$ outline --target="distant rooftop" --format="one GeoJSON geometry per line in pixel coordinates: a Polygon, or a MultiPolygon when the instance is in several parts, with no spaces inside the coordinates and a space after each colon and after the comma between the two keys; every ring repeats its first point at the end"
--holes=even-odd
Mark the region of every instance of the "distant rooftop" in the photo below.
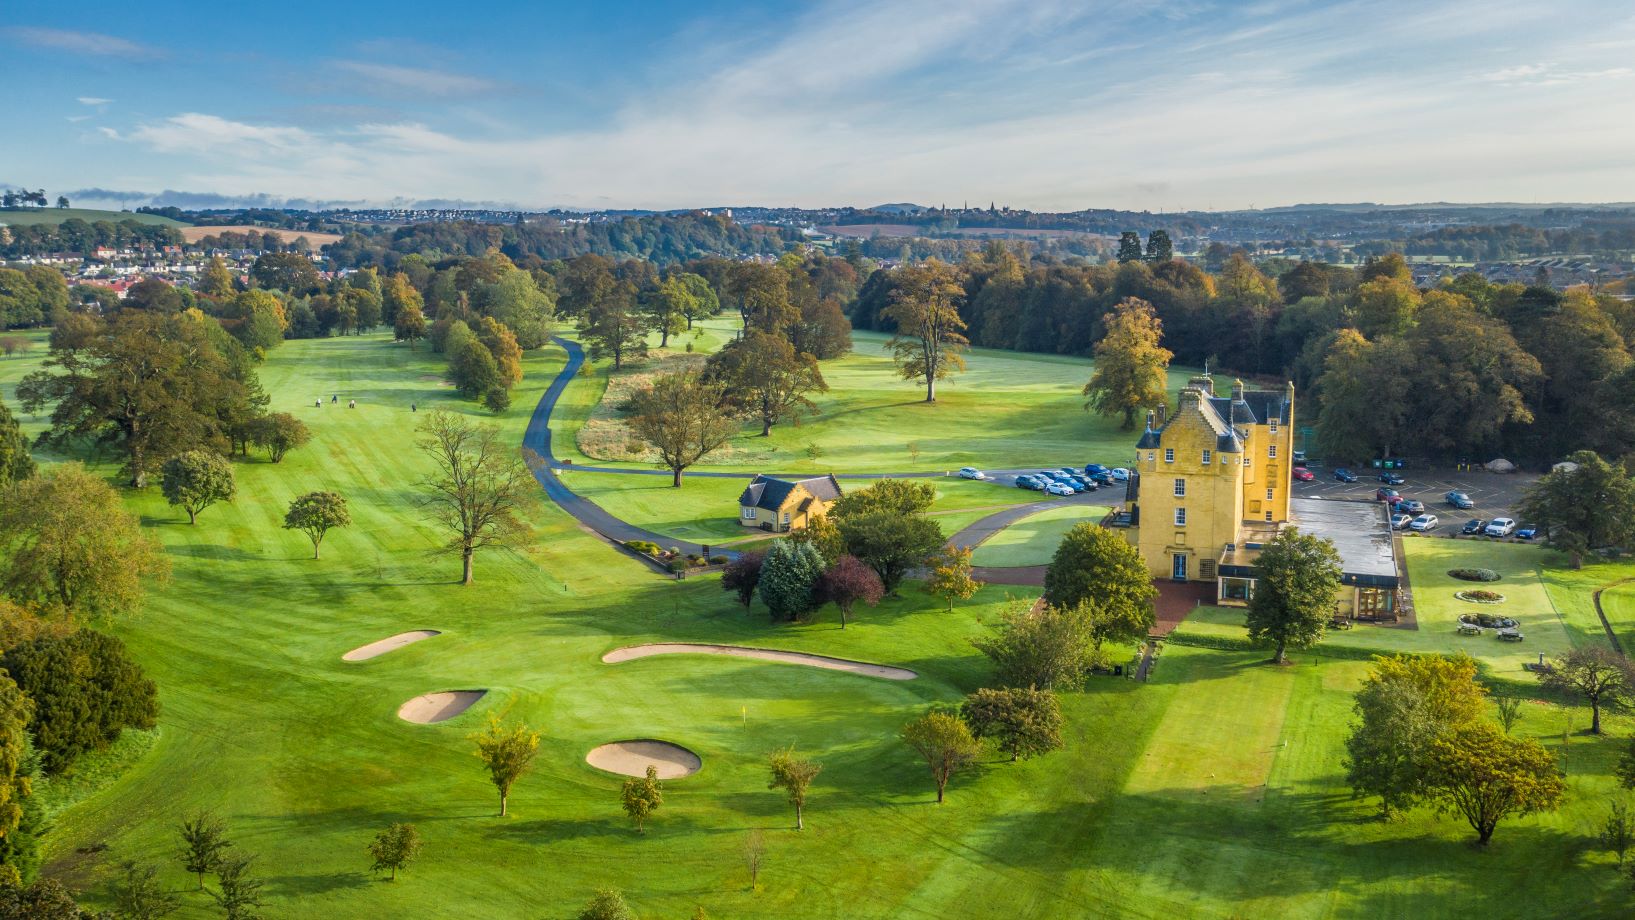
{"type": "MultiPolygon", "coordinates": [[[[1378,502],[1292,498],[1290,524],[1305,533],[1332,541],[1341,557],[1343,584],[1371,587],[1397,587],[1399,580],[1394,543],[1385,504],[1378,502]]],[[[1259,555],[1258,543],[1272,539],[1271,524],[1259,533],[1251,526],[1259,522],[1245,522],[1247,539],[1223,554],[1220,560],[1220,571],[1223,576],[1247,576],[1259,555]]]]}

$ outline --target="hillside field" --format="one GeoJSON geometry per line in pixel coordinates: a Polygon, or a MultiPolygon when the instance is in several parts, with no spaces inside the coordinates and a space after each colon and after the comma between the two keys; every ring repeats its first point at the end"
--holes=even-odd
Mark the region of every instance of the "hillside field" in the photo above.
{"type": "Polygon", "coordinates": [[[72,218],[77,218],[90,223],[105,221],[117,223],[128,219],[138,223],[182,228],[189,225],[164,216],[126,211],[116,211],[76,208],[61,209],[53,207],[42,208],[24,208],[0,209],[0,223],[18,226],[41,224],[55,225],[72,218]]]}

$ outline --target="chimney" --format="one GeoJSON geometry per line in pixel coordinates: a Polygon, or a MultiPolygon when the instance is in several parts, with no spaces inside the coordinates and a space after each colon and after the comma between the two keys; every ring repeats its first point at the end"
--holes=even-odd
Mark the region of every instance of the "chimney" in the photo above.
{"type": "Polygon", "coordinates": [[[1244,385],[1242,379],[1234,379],[1231,394],[1234,401],[1242,399],[1244,394],[1244,385]]]}
{"type": "Polygon", "coordinates": [[[1162,429],[1166,423],[1167,419],[1167,400],[1158,405],[1156,411],[1157,428],[1162,429]]]}
{"type": "Polygon", "coordinates": [[[1154,420],[1154,411],[1148,410],[1146,417],[1146,425],[1145,429],[1147,432],[1151,432],[1155,431],[1154,420]]]}

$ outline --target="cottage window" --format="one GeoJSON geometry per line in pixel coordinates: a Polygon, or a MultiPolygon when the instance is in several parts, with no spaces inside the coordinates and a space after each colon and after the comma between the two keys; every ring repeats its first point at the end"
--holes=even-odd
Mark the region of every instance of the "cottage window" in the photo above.
{"type": "Polygon", "coordinates": [[[791,512],[785,511],[782,515],[782,523],[786,526],[791,523],[791,512]]]}
{"type": "Polygon", "coordinates": [[[1181,478],[1174,479],[1174,497],[1185,497],[1186,493],[1185,479],[1181,478]]]}
{"type": "Polygon", "coordinates": [[[1164,452],[1166,463],[1174,463],[1174,448],[1166,448],[1164,452]]]}
{"type": "Polygon", "coordinates": [[[1178,507],[1174,509],[1174,524],[1178,527],[1186,525],[1186,509],[1178,507]]]}
{"type": "Polygon", "coordinates": [[[744,520],[754,520],[756,517],[756,509],[752,506],[748,506],[741,509],[741,515],[744,520]]]}
{"type": "Polygon", "coordinates": [[[1206,466],[1211,463],[1211,451],[1205,448],[1202,452],[1202,464],[1206,466]]]}

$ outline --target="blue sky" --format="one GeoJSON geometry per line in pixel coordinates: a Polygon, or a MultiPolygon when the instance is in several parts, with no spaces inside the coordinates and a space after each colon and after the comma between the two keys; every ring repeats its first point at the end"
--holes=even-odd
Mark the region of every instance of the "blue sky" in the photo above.
{"type": "Polygon", "coordinates": [[[8,1],[0,11],[0,79],[8,100],[8,128],[0,138],[0,183],[36,187],[366,202],[443,199],[582,208],[995,202],[1030,208],[1220,209],[1320,201],[1635,201],[1635,8],[1625,0],[1557,4],[1498,0],[1173,2],[883,0],[798,3],[350,3],[213,4],[8,1]]]}

